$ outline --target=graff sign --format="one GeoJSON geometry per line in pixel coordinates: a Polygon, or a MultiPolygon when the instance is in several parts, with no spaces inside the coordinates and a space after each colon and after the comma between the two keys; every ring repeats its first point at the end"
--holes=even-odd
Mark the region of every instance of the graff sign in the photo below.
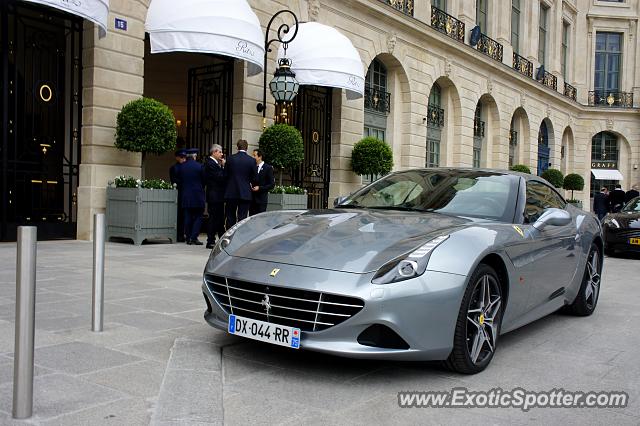
{"type": "Polygon", "coordinates": [[[592,161],[591,166],[592,169],[616,169],[618,168],[617,163],[617,161],[592,161]]]}

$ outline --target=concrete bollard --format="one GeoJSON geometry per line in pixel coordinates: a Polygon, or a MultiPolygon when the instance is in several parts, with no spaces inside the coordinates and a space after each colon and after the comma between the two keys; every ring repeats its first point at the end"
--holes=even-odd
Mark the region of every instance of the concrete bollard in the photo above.
{"type": "Polygon", "coordinates": [[[93,252],[92,306],[92,332],[103,332],[104,288],[104,282],[105,238],[106,233],[105,222],[105,214],[94,214],[93,252]]]}
{"type": "Polygon", "coordinates": [[[24,419],[32,416],[33,402],[34,347],[35,315],[36,269],[37,239],[37,228],[21,226],[18,230],[16,276],[15,342],[14,355],[13,410],[13,417],[17,419],[24,419]]]}

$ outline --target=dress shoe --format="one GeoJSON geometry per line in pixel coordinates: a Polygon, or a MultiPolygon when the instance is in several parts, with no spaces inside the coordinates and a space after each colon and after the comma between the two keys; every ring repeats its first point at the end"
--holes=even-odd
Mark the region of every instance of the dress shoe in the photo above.
{"type": "Polygon", "coordinates": [[[194,244],[192,240],[186,240],[186,245],[192,245],[194,244]]]}
{"type": "Polygon", "coordinates": [[[214,248],[214,244],[207,244],[206,247],[206,249],[212,249],[214,248]]]}
{"type": "Polygon", "coordinates": [[[192,240],[191,243],[193,245],[203,245],[204,243],[196,239],[197,240],[192,240]]]}

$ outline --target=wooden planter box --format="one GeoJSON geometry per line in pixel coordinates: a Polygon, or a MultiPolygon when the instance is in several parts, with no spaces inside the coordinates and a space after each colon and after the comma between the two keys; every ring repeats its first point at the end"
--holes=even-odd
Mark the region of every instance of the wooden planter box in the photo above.
{"type": "Polygon", "coordinates": [[[177,205],[178,199],[177,190],[166,190],[135,188],[123,188],[107,187],[106,222],[106,235],[107,241],[113,237],[129,238],[138,246],[146,239],[168,239],[172,242],[176,242],[177,205]]]}
{"type": "Polygon", "coordinates": [[[307,210],[307,198],[308,198],[307,194],[279,194],[269,193],[268,198],[267,211],[282,210],[307,210]]]}

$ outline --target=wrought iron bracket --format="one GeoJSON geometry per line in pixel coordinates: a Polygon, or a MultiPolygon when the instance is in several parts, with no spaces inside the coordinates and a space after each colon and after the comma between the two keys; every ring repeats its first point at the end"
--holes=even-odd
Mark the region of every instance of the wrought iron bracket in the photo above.
{"type": "Polygon", "coordinates": [[[268,53],[272,51],[270,45],[275,42],[280,42],[285,50],[285,54],[289,43],[296,37],[298,30],[298,18],[292,11],[285,9],[286,10],[281,10],[272,16],[267,26],[265,34],[265,47],[263,73],[263,93],[262,102],[257,104],[257,111],[262,113],[263,117],[263,126],[266,122],[267,72],[267,67],[268,53]],[[278,28],[276,38],[269,39],[271,27],[275,19],[282,14],[290,14],[294,21],[295,30],[290,37],[286,38],[292,27],[287,23],[281,24],[278,28]]]}

